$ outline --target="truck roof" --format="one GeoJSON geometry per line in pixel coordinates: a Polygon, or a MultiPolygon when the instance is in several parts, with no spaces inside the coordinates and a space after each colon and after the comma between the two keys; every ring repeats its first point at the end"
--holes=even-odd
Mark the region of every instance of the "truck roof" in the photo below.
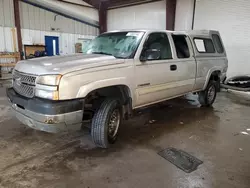
{"type": "Polygon", "coordinates": [[[196,30],[178,31],[162,30],[145,29],[129,29],[131,30],[125,29],[127,30],[116,30],[107,32],[107,33],[118,32],[167,32],[177,34],[184,34],[192,36],[205,36],[203,37],[211,35],[213,33],[219,33],[218,31],[212,30],[196,30]]]}

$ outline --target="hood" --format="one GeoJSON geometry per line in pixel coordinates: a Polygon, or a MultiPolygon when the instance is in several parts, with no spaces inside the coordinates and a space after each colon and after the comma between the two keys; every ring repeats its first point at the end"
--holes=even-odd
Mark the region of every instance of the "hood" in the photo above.
{"type": "Polygon", "coordinates": [[[75,55],[58,56],[48,57],[36,58],[28,60],[24,60],[17,63],[15,67],[15,70],[29,74],[39,75],[46,74],[64,74],[75,71],[80,70],[88,69],[105,66],[124,63],[124,59],[116,59],[115,57],[106,55],[92,54],[84,55],[86,54],[73,54],[75,55]]]}

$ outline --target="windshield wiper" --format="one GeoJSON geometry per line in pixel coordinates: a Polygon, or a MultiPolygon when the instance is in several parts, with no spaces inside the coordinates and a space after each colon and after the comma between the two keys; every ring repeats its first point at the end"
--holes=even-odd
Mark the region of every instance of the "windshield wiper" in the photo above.
{"type": "Polygon", "coordinates": [[[103,52],[92,52],[92,54],[100,54],[109,55],[113,56],[114,55],[109,53],[103,52]]]}
{"type": "Polygon", "coordinates": [[[92,52],[92,54],[101,54],[113,56],[118,59],[124,59],[124,57],[115,56],[115,55],[109,53],[103,52],[92,52]]]}

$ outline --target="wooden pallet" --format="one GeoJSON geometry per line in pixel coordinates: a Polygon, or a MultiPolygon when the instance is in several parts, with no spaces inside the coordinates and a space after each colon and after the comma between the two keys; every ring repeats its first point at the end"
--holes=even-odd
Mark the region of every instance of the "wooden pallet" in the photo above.
{"type": "Polygon", "coordinates": [[[1,69],[4,67],[8,68],[15,67],[16,64],[19,60],[20,62],[20,53],[17,52],[13,53],[6,53],[0,52],[0,77],[2,76],[2,71],[1,69]],[[14,59],[12,60],[7,60],[9,59],[14,59]]]}
{"type": "Polygon", "coordinates": [[[2,63],[1,62],[0,67],[13,67],[17,64],[12,62],[11,62],[9,63],[2,63]]]}
{"type": "Polygon", "coordinates": [[[20,59],[20,54],[18,53],[2,53],[0,52],[0,66],[4,67],[5,66],[9,67],[10,66],[15,66],[15,65],[20,59]],[[4,59],[15,59],[15,62],[11,61],[9,62],[11,63],[1,63],[1,61],[4,59]]]}

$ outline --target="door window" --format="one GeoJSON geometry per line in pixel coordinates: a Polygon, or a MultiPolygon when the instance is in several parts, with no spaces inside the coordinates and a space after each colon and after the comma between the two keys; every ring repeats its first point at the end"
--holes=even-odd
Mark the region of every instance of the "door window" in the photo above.
{"type": "Polygon", "coordinates": [[[143,48],[142,56],[144,57],[148,60],[159,60],[172,59],[172,54],[170,45],[168,37],[166,33],[153,33],[151,34],[150,34],[147,40],[144,45],[144,50],[143,48]],[[150,53],[145,53],[148,51],[158,51],[159,53],[159,57],[146,57],[145,56],[149,55],[150,56],[150,53]]]}
{"type": "Polygon", "coordinates": [[[173,40],[175,45],[177,56],[177,57],[181,59],[185,58],[189,58],[190,57],[190,53],[188,45],[186,39],[187,36],[183,35],[172,35],[173,40]]]}

